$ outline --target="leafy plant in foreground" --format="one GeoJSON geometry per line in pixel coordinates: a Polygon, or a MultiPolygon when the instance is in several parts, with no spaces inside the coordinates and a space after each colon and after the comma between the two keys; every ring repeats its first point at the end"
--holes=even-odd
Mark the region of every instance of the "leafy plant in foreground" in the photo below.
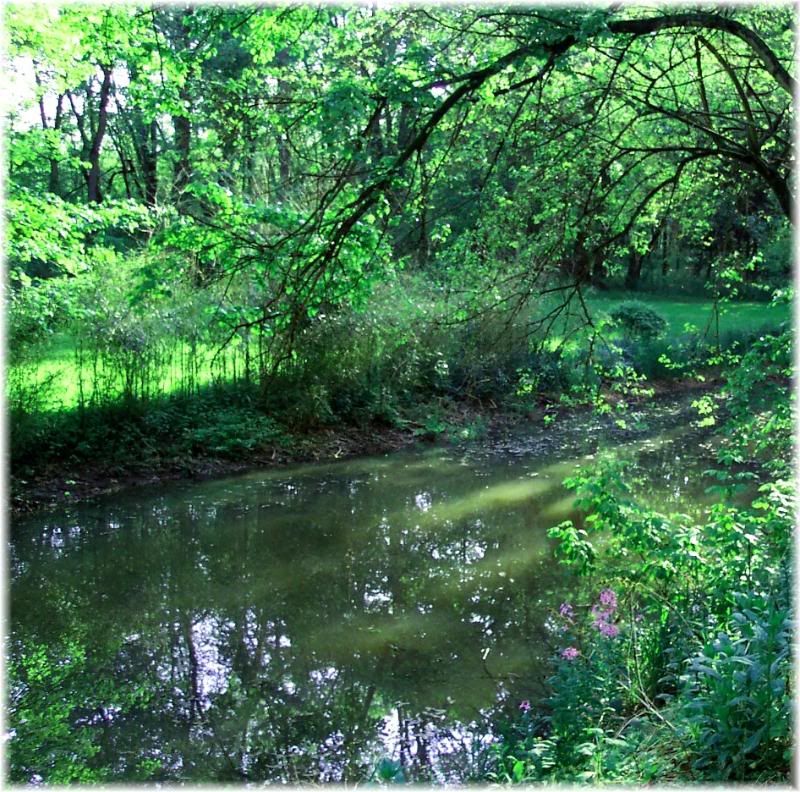
{"type": "MultiPolygon", "coordinates": [[[[552,622],[559,648],[555,657],[543,739],[501,746],[499,752],[524,763],[517,771],[497,775],[507,780],[640,781],[779,780],[787,775],[790,757],[790,658],[791,628],[789,557],[793,513],[792,484],[780,478],[764,483],[749,504],[718,503],[703,517],[661,514],[638,503],[634,480],[621,462],[606,459],[595,472],[581,472],[565,482],[578,494],[576,503],[586,516],[557,525],[549,534],[558,541],[562,561],[574,567],[584,580],[581,592],[597,591],[599,580],[607,587],[583,606],[565,602],[552,622]],[[547,767],[532,753],[534,744],[549,756],[547,767]]],[[[736,433],[736,422],[751,419],[735,411],[728,424],[730,449],[751,443],[749,433],[736,433]]],[[[769,470],[779,469],[772,457],[769,470]]]]}

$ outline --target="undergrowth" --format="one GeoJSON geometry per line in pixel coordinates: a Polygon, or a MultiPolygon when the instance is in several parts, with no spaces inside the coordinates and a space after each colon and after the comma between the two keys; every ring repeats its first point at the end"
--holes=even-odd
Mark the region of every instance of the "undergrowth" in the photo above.
{"type": "Polygon", "coordinates": [[[208,320],[214,299],[201,293],[179,305],[152,295],[128,304],[124,271],[93,279],[77,289],[67,283],[51,294],[49,313],[21,298],[11,302],[12,341],[16,339],[7,384],[11,431],[11,463],[15,476],[54,464],[79,465],[89,460],[116,465],[136,465],[188,455],[231,457],[246,454],[282,439],[325,427],[368,426],[408,427],[424,436],[463,435],[442,416],[459,403],[526,414],[548,405],[586,403],[608,409],[607,393],[617,409],[648,393],[646,380],[684,376],[714,362],[724,350],[735,351],[750,341],[746,328],[716,342],[696,328],[675,329],[658,307],[623,302],[607,312],[600,310],[593,325],[585,325],[570,307],[558,313],[560,297],[542,298],[507,309],[498,308],[494,297],[465,310],[433,285],[407,275],[377,289],[366,305],[316,314],[299,326],[291,354],[274,366],[262,338],[252,333],[235,336],[230,347],[219,347],[227,335],[208,320]],[[560,323],[545,329],[540,318],[556,312],[560,323]],[[46,362],[54,343],[58,349],[58,364],[46,362]],[[63,333],[73,332],[72,352],[63,333]]]}
{"type": "Polygon", "coordinates": [[[489,778],[501,781],[637,782],[786,782],[792,750],[791,585],[791,536],[794,523],[794,491],[790,465],[792,442],[791,335],[788,331],[761,339],[744,355],[728,355],[725,393],[728,418],[721,428],[717,467],[709,473],[723,498],[701,518],[683,514],[664,514],[639,504],[630,470],[612,458],[567,480],[584,518],[563,523],[551,529],[562,562],[571,566],[582,580],[572,601],[562,603],[548,625],[557,647],[547,700],[532,708],[527,701],[516,719],[501,723],[489,778]],[[730,499],[743,475],[761,485],[748,501],[730,499]]]}

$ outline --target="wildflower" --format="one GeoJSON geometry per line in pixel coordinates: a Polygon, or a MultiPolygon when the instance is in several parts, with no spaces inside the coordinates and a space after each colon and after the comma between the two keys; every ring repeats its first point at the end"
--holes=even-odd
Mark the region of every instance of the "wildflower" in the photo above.
{"type": "Polygon", "coordinates": [[[567,647],[561,651],[561,657],[568,661],[573,661],[578,657],[580,653],[578,649],[574,647],[567,647]]]}
{"type": "Polygon", "coordinates": [[[617,607],[617,597],[614,591],[609,588],[601,590],[599,597],[600,604],[603,605],[606,610],[613,612],[617,607]]]}
{"type": "Polygon", "coordinates": [[[619,627],[611,622],[618,604],[616,595],[613,590],[606,588],[601,591],[599,597],[599,603],[594,605],[591,612],[594,619],[593,626],[604,636],[608,638],[615,638],[619,633],[619,627]]]}
{"type": "Polygon", "coordinates": [[[559,610],[559,614],[563,617],[571,621],[574,616],[574,611],[570,603],[564,601],[560,606],[559,610]]]}
{"type": "Polygon", "coordinates": [[[531,705],[529,700],[523,700],[519,705],[519,709],[523,712],[529,712],[531,708],[531,705]]]}
{"type": "Polygon", "coordinates": [[[591,613],[594,618],[596,627],[597,622],[607,622],[614,616],[614,611],[609,609],[603,609],[598,604],[592,607],[591,613]]]}
{"type": "Polygon", "coordinates": [[[610,638],[615,638],[619,633],[619,629],[617,625],[608,622],[604,620],[598,620],[593,624],[603,636],[610,638]]]}

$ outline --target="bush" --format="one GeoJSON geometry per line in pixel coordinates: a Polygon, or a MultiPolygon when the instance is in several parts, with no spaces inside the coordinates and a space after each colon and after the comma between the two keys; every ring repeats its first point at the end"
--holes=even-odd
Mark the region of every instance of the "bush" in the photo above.
{"type": "Polygon", "coordinates": [[[704,778],[743,780],[756,778],[763,773],[766,779],[775,775],[775,769],[789,764],[791,737],[791,700],[788,689],[790,677],[791,615],[788,601],[789,587],[787,579],[774,593],[743,593],[735,595],[737,607],[723,629],[708,638],[701,648],[691,657],[681,678],[683,715],[694,747],[693,769],[704,778]]]}
{"type": "Polygon", "coordinates": [[[203,425],[186,429],[184,435],[192,451],[196,453],[211,453],[229,457],[263,446],[282,438],[282,433],[274,421],[252,409],[240,408],[229,408],[210,413],[208,422],[203,425]]]}
{"type": "Polygon", "coordinates": [[[661,514],[640,504],[637,493],[641,486],[620,463],[606,460],[594,471],[566,480],[586,517],[551,528],[550,536],[558,541],[558,554],[586,581],[547,623],[557,642],[550,697],[540,712],[523,713],[516,728],[503,728],[492,778],[499,780],[664,782],[786,781],[791,761],[791,541],[794,522],[794,487],[791,475],[791,333],[784,334],[764,337],[742,357],[732,355],[726,388],[730,401],[718,468],[706,473],[721,481],[736,481],[740,464],[759,465],[764,482],[749,503],[720,501],[702,517],[661,514]],[[524,727],[535,717],[546,721],[534,734],[524,727]],[[603,585],[614,587],[597,593],[599,575],[603,585]]]}
{"type": "Polygon", "coordinates": [[[552,621],[561,646],[552,676],[548,738],[552,769],[543,775],[533,766],[529,777],[557,780],[698,780],[778,780],[788,771],[790,745],[790,609],[789,542],[793,523],[788,482],[766,483],[750,506],[716,505],[702,523],[683,515],[663,515],[641,506],[618,464],[603,464],[598,475],[577,476],[566,483],[579,493],[577,504],[588,512],[581,529],[569,521],[550,531],[559,540],[561,557],[583,575],[604,571],[615,587],[591,595],[595,578],[589,577],[585,605],[565,603],[552,621]],[[603,537],[593,544],[592,533],[603,537]]]}
{"type": "Polygon", "coordinates": [[[662,337],[668,329],[668,324],[661,314],[643,303],[635,300],[622,303],[609,314],[616,325],[620,327],[625,337],[631,340],[650,341],[662,337]]]}

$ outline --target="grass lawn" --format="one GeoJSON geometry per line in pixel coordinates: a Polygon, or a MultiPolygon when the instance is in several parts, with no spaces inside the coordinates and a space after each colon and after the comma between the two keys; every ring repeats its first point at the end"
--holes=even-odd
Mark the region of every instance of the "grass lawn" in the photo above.
{"type": "MultiPolygon", "coordinates": [[[[690,324],[697,328],[701,333],[705,331],[712,316],[713,302],[706,298],[681,297],[676,299],[668,296],[631,292],[594,293],[588,300],[589,308],[599,312],[608,313],[621,302],[629,300],[638,300],[660,313],[670,326],[669,335],[675,336],[683,332],[685,325],[690,324]]],[[[719,329],[721,337],[734,333],[750,333],[774,328],[791,317],[791,308],[787,303],[777,304],[766,302],[737,302],[720,305],[719,329]]],[[[713,325],[708,329],[712,337],[716,330],[713,325]]]]}
{"type": "MultiPolygon", "coordinates": [[[[660,313],[669,324],[668,340],[679,343],[687,325],[693,325],[701,334],[708,329],[710,339],[715,337],[716,329],[713,324],[709,325],[713,304],[710,299],[686,297],[675,298],[644,293],[622,292],[595,292],[588,295],[587,302],[590,311],[596,314],[608,313],[623,301],[635,299],[650,306],[660,313]]],[[[77,339],[65,334],[55,335],[44,357],[35,368],[18,373],[28,384],[51,382],[50,393],[46,406],[51,409],[71,409],[79,404],[80,386],[79,369],[76,362],[77,339]]],[[[791,317],[790,305],[755,302],[738,302],[723,305],[720,312],[719,325],[720,338],[723,343],[731,336],[770,330],[791,317]]],[[[158,383],[163,393],[176,392],[186,385],[186,374],[180,359],[188,350],[177,347],[162,368],[158,383]]],[[[195,372],[194,381],[196,386],[208,385],[214,378],[210,363],[214,349],[201,349],[197,357],[201,362],[195,372]]],[[[119,394],[122,390],[119,376],[99,365],[98,373],[107,394],[119,394]]],[[[84,366],[84,392],[87,399],[91,394],[91,369],[84,366]]]]}

